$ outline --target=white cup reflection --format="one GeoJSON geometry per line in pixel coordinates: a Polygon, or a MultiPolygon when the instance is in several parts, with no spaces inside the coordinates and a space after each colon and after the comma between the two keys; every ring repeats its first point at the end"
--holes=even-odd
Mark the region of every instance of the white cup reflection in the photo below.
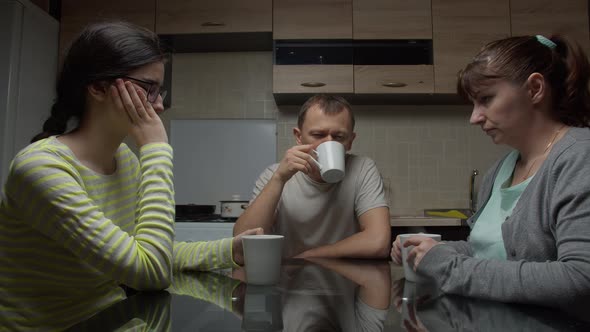
{"type": "Polygon", "coordinates": [[[244,253],[244,266],[246,274],[246,280],[248,284],[261,285],[271,285],[275,284],[279,281],[282,255],[282,251],[284,236],[280,235],[246,235],[242,237],[244,253]]]}

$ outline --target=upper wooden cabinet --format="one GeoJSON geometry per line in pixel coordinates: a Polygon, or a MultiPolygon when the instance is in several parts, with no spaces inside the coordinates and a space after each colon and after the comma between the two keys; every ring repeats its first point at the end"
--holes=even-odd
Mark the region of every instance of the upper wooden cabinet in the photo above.
{"type": "Polygon", "coordinates": [[[273,39],[352,39],[352,0],[274,0],[273,5],[273,39]]]}
{"type": "Polygon", "coordinates": [[[352,93],[354,89],[353,82],[353,65],[275,65],[273,68],[273,93],[322,93],[326,92],[333,93],[352,93]]]}
{"type": "Polygon", "coordinates": [[[431,0],[423,0],[407,1],[401,0],[274,0],[273,13],[273,39],[420,39],[432,39],[431,6],[431,0]]]}
{"type": "Polygon", "coordinates": [[[357,66],[347,65],[274,65],[273,70],[273,93],[353,93],[362,94],[433,93],[433,67],[429,65],[403,65],[399,66],[391,65],[357,66]]]}
{"type": "Polygon", "coordinates": [[[498,0],[494,1],[484,0],[432,0],[433,45],[434,53],[434,69],[435,93],[456,93],[457,72],[463,68],[485,43],[510,36],[510,17],[509,0],[498,0]]]}
{"type": "Polygon", "coordinates": [[[355,65],[354,68],[354,93],[360,93],[371,94],[378,93],[385,94],[408,93],[434,93],[433,70],[433,65],[355,65]]]}
{"type": "Polygon", "coordinates": [[[156,15],[156,33],[161,34],[208,33],[243,32],[272,32],[272,0],[218,0],[214,1],[202,0],[198,1],[192,0],[157,0],[158,4],[156,15]]]}
{"type": "Polygon", "coordinates": [[[590,43],[588,13],[588,0],[562,0],[558,1],[548,0],[511,0],[510,4],[512,32],[513,36],[542,34],[548,37],[554,33],[558,33],[574,39],[577,42],[584,48],[586,52],[590,51],[590,43]]]}
{"type": "Polygon", "coordinates": [[[99,1],[81,0],[61,0],[61,7],[60,34],[60,57],[63,57],[65,51],[75,37],[87,24],[107,20],[123,20],[154,30],[155,16],[156,0],[128,0],[124,1],[106,0],[99,1]]]}
{"type": "Polygon", "coordinates": [[[353,0],[353,39],[432,39],[431,3],[431,0],[353,0]]]}

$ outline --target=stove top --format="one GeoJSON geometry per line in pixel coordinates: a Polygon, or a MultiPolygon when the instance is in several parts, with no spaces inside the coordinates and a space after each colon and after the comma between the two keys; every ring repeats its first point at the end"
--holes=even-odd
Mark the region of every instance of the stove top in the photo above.
{"type": "Polygon", "coordinates": [[[221,215],[217,214],[202,214],[198,215],[176,215],[175,222],[234,222],[238,219],[236,218],[222,218],[221,215]]]}

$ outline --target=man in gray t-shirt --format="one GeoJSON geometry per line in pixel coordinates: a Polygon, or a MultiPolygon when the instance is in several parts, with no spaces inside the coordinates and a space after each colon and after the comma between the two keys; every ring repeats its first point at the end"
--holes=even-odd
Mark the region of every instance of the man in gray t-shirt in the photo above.
{"type": "Polygon", "coordinates": [[[261,227],[268,233],[285,235],[283,255],[287,257],[339,257],[384,258],[389,255],[390,239],[389,207],[384,194],[381,177],[374,162],[368,158],[347,154],[345,160],[345,178],[337,183],[327,183],[322,180],[319,171],[310,154],[320,143],[332,140],[341,142],[349,152],[355,138],[354,119],[350,105],[341,96],[315,95],[303,105],[298,118],[298,125],[293,131],[297,144],[286,152],[284,158],[264,171],[256,183],[250,205],[237,221],[234,227],[234,234],[240,234],[242,230],[261,227]]]}

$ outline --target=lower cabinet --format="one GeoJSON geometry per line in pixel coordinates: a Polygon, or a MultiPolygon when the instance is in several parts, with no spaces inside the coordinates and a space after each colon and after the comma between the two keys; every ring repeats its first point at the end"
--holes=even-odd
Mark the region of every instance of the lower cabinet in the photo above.
{"type": "Polygon", "coordinates": [[[234,223],[210,222],[177,222],[175,225],[175,241],[180,242],[186,242],[209,241],[232,237],[234,223]]]}

